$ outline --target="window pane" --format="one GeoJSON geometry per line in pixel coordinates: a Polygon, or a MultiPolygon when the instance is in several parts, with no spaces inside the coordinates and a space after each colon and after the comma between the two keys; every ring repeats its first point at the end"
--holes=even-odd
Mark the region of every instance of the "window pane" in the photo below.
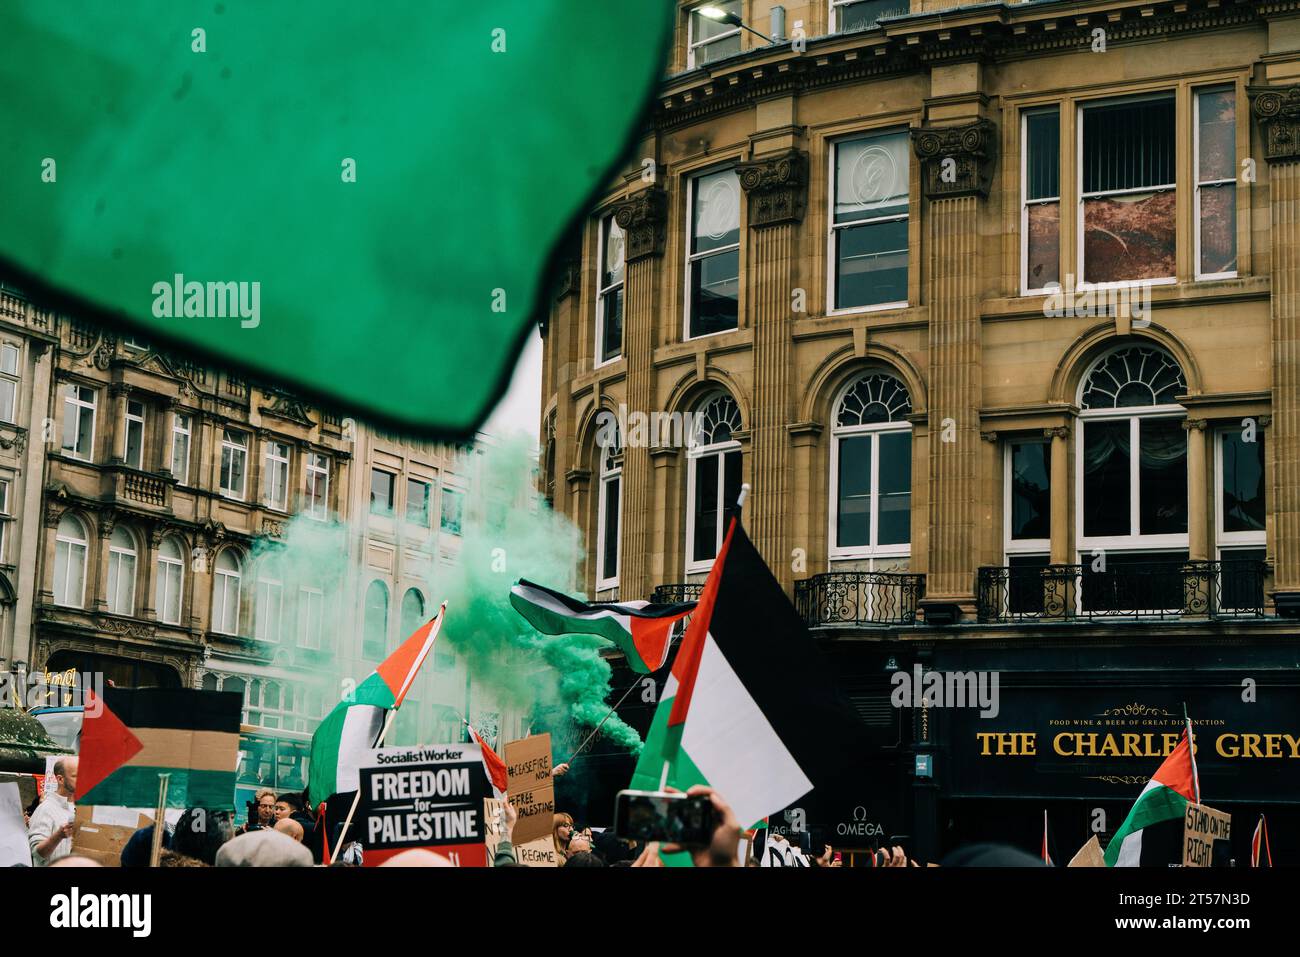
{"type": "Polygon", "coordinates": [[[834,221],[836,224],[908,213],[909,140],[907,132],[897,132],[837,143],[836,148],[836,173],[834,221]]]}
{"type": "Polygon", "coordinates": [[[736,504],[740,494],[741,486],[741,467],[742,457],[739,450],[726,452],[722,458],[722,466],[724,470],[723,481],[723,500],[724,520],[721,534],[725,535],[727,524],[730,518],[737,513],[736,504]]]}
{"type": "Polygon", "coordinates": [[[607,361],[616,357],[621,353],[624,297],[624,288],[620,286],[602,295],[602,361],[607,361]]]}
{"type": "Polygon", "coordinates": [[[1027,556],[1008,556],[1008,611],[1013,614],[1042,614],[1044,610],[1044,581],[1042,570],[1050,564],[1049,556],[1043,555],[1027,556]]]}
{"type": "Polygon", "coordinates": [[[691,312],[690,335],[695,336],[736,328],[738,323],[739,265],[739,249],[735,249],[694,261],[691,265],[691,312]]]}
{"type": "Polygon", "coordinates": [[[392,503],[394,478],[392,474],[373,468],[372,474],[370,501],[371,512],[375,514],[390,514],[393,507],[392,503]]]}
{"type": "Polygon", "coordinates": [[[843,547],[870,545],[871,478],[872,438],[868,435],[839,439],[838,484],[836,546],[843,547]]]}
{"type": "Polygon", "coordinates": [[[694,200],[692,216],[692,253],[702,253],[737,244],[739,240],[739,210],[740,190],[738,174],[730,169],[700,177],[695,180],[693,194],[694,200]]]}
{"type": "Polygon", "coordinates": [[[1237,271],[1236,236],[1236,182],[1229,182],[1222,185],[1200,186],[1200,253],[1199,274],[1206,275],[1237,271]]]}
{"type": "Polygon", "coordinates": [[[1262,609],[1264,604],[1264,583],[1265,573],[1263,565],[1267,555],[1263,547],[1255,549],[1224,549],[1221,555],[1221,581],[1220,602],[1222,607],[1231,609],[1244,608],[1262,609]]]}
{"type": "Polygon", "coordinates": [[[605,220],[605,238],[602,254],[602,267],[600,287],[604,289],[624,279],[625,259],[624,233],[612,215],[605,220]]]}
{"type": "Polygon", "coordinates": [[[12,423],[15,417],[16,382],[8,379],[0,379],[0,420],[12,423]]]}
{"type": "Polygon", "coordinates": [[[696,460],[695,472],[693,549],[691,557],[693,561],[709,560],[716,555],[717,543],[718,474],[719,456],[709,455],[696,460]]]}
{"type": "Polygon", "coordinates": [[[1198,94],[1199,147],[1197,181],[1202,182],[1214,180],[1235,180],[1237,170],[1236,150],[1235,90],[1223,89],[1198,94]]]}
{"type": "Polygon", "coordinates": [[[186,433],[174,432],[173,437],[171,472],[178,482],[185,483],[188,477],[189,437],[186,433]]]}
{"type": "Polygon", "coordinates": [[[17,348],[12,345],[4,344],[0,349],[0,372],[12,375],[16,375],[18,370],[18,359],[19,353],[17,348]]]}
{"type": "Polygon", "coordinates": [[[1055,198],[1060,196],[1059,177],[1059,109],[1053,109],[1049,112],[1034,113],[1026,115],[1026,142],[1025,196],[1026,200],[1055,198]]]}
{"type": "Polygon", "coordinates": [[[1139,477],[1140,483],[1140,534],[1173,534],[1187,532],[1187,497],[1186,434],[1180,419],[1141,420],[1139,427],[1140,443],[1139,477]]]}
{"type": "Polygon", "coordinates": [[[877,539],[877,545],[903,544],[910,541],[911,470],[910,433],[886,433],[879,436],[878,490],[879,496],[879,509],[877,539]]]}
{"type": "Polygon", "coordinates": [[[605,497],[602,565],[600,577],[605,580],[616,578],[618,573],[618,539],[620,492],[620,479],[614,478],[604,483],[605,497]]]}
{"type": "Polygon", "coordinates": [[[1234,432],[1222,435],[1222,507],[1224,532],[1260,531],[1265,529],[1264,449],[1262,433],[1257,433],[1255,442],[1244,442],[1240,433],[1234,432]]]}
{"type": "Polygon", "coordinates": [[[909,11],[909,0],[860,0],[860,2],[849,3],[837,8],[836,31],[847,32],[873,28],[880,17],[906,15],[909,11]]]}
{"type": "Polygon", "coordinates": [[[1050,283],[1059,283],[1060,215],[1059,202],[1033,204],[1027,207],[1026,281],[1028,289],[1042,289],[1050,283]]]}
{"type": "Polygon", "coordinates": [[[1084,235],[1085,279],[1089,282],[1113,282],[1174,277],[1176,236],[1175,223],[1176,193],[1171,190],[1155,194],[1141,193],[1109,198],[1097,197],[1084,199],[1084,235]]]}
{"type": "Polygon", "coordinates": [[[1130,485],[1129,462],[1131,440],[1128,421],[1114,422],[1089,422],[1084,424],[1083,500],[1085,537],[1130,535],[1130,485]]]}
{"type": "Polygon", "coordinates": [[[462,528],[463,493],[450,489],[444,489],[442,499],[441,527],[451,534],[460,535],[462,528]]]}
{"type": "Polygon", "coordinates": [[[1011,448],[1011,539],[1045,539],[1050,537],[1050,445],[1045,442],[1013,444],[1011,448]]]}
{"type": "Polygon", "coordinates": [[[1086,108],[1083,113],[1083,192],[1088,193],[1171,185],[1175,183],[1175,107],[1173,97],[1086,108]]]}
{"type": "Polygon", "coordinates": [[[429,507],[430,487],[428,483],[407,479],[407,491],[406,514],[407,521],[424,526],[429,526],[429,507]]]}
{"type": "Polygon", "coordinates": [[[844,308],[907,301],[908,221],[903,219],[837,230],[836,236],[837,256],[836,308],[844,308]]]}

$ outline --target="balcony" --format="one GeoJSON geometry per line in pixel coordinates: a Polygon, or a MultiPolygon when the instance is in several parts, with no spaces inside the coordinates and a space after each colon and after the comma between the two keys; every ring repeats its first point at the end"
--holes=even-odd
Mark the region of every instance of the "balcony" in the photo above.
{"type": "Polygon", "coordinates": [[[658,585],[652,593],[650,600],[651,604],[673,604],[699,601],[704,583],[675,583],[658,585]]]}
{"type": "Polygon", "coordinates": [[[1144,562],[1120,563],[1112,560],[1105,570],[1094,570],[1093,564],[984,567],[977,571],[977,614],[979,622],[1066,621],[1109,619],[1172,620],[1264,618],[1265,614],[1264,586],[1269,566],[1258,559],[1223,561],[1144,562]]]}
{"type": "Polygon", "coordinates": [[[797,611],[810,627],[833,625],[915,625],[918,601],[924,595],[925,576],[920,574],[869,572],[832,572],[817,575],[795,583],[794,602],[797,611]]]}

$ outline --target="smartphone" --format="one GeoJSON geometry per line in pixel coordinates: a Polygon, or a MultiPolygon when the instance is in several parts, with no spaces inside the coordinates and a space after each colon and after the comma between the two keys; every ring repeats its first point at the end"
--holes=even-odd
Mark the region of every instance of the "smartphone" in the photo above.
{"type": "Polygon", "coordinates": [[[654,841],[700,847],[708,845],[717,826],[716,813],[708,796],[689,797],[685,794],[662,792],[624,790],[617,793],[615,812],[615,833],[622,837],[640,841],[654,841]]]}

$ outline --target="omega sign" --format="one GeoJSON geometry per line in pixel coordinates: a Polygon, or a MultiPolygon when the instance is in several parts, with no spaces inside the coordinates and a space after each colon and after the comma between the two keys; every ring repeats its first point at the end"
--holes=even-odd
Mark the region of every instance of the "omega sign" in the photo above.
{"type": "Polygon", "coordinates": [[[864,806],[857,806],[853,814],[853,823],[840,822],[836,827],[836,833],[842,837],[850,836],[855,837],[871,837],[882,836],[884,832],[883,826],[877,822],[867,821],[867,812],[864,806]]]}

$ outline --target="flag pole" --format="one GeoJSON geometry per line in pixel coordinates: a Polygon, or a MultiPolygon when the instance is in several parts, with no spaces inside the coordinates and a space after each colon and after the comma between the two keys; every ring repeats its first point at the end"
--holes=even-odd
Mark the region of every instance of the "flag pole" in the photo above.
{"type": "Polygon", "coordinates": [[[1199,775],[1196,761],[1194,736],[1192,724],[1188,715],[1186,703],[1183,701],[1183,706],[1185,725],[1189,746],[1189,755],[1191,763],[1195,803],[1201,804],[1201,795],[1199,783],[1199,775]]]}
{"type": "Polygon", "coordinates": [[[166,828],[165,815],[169,785],[170,772],[159,774],[159,796],[155,815],[150,858],[150,867],[159,867],[162,844],[162,836],[166,828]]]}
{"type": "MultiPolygon", "coordinates": [[[[358,781],[358,786],[329,863],[334,864],[345,842],[345,838],[359,804],[360,786],[358,781]]],[[[388,714],[380,733],[375,743],[374,748],[382,747],[387,734],[399,710],[401,701],[400,700],[388,714]]],[[[447,603],[445,599],[440,606],[435,633],[435,638],[441,627],[445,614],[447,603]]],[[[402,702],[409,683],[413,683],[415,673],[424,662],[423,656],[416,663],[406,685],[401,689],[403,694],[402,702]]]]}

